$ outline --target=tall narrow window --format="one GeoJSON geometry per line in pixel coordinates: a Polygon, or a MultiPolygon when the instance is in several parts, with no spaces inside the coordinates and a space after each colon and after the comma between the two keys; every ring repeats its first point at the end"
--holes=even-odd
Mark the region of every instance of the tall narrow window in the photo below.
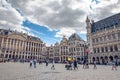
{"type": "Polygon", "coordinates": [[[117,51],[118,51],[118,49],[117,45],[114,45],[114,50],[117,51]]]}
{"type": "Polygon", "coordinates": [[[96,53],[96,49],[94,47],[94,53],[96,53]]]}
{"type": "Polygon", "coordinates": [[[105,46],[105,51],[108,52],[108,48],[106,47],[105,46]]]}
{"type": "Polygon", "coordinates": [[[112,38],[115,39],[116,39],[115,34],[112,34],[112,38]]]}
{"type": "Polygon", "coordinates": [[[102,47],[101,46],[101,51],[104,52],[104,48],[102,47]]]}
{"type": "Polygon", "coordinates": [[[114,47],[110,46],[110,51],[113,52],[113,48],[114,47]]]}
{"type": "Polygon", "coordinates": [[[97,50],[98,54],[100,51],[98,47],[97,50]]]}

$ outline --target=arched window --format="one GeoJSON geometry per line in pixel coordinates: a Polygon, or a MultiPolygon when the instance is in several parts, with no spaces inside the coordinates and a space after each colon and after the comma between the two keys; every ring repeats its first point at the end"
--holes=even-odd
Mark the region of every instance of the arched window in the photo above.
{"type": "Polygon", "coordinates": [[[117,45],[114,45],[114,50],[117,51],[118,51],[118,49],[117,45]]]}
{"type": "Polygon", "coordinates": [[[113,52],[113,48],[114,47],[110,46],[110,51],[113,52]]]}
{"type": "Polygon", "coordinates": [[[106,47],[105,46],[105,51],[108,52],[108,48],[106,47]]]}
{"type": "Polygon", "coordinates": [[[98,47],[97,50],[98,54],[100,51],[98,47]]]}
{"type": "Polygon", "coordinates": [[[94,47],[94,53],[96,53],[96,49],[94,47]]]}
{"type": "Polygon", "coordinates": [[[104,52],[104,48],[102,47],[101,46],[101,51],[104,52]]]}

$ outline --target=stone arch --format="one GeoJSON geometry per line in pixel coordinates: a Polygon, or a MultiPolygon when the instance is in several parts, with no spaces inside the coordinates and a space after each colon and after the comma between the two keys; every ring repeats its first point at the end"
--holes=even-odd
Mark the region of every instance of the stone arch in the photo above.
{"type": "Polygon", "coordinates": [[[9,54],[9,58],[11,58],[11,54],[9,54]]]}
{"type": "Polygon", "coordinates": [[[114,59],[118,59],[118,56],[116,55],[115,54],[114,59]]]}
{"type": "Polygon", "coordinates": [[[101,56],[100,59],[101,59],[101,63],[104,64],[105,62],[105,60],[103,56],[101,56]]]}
{"type": "Polygon", "coordinates": [[[6,53],[5,58],[8,58],[8,54],[7,55],[6,53]]]}
{"type": "Polygon", "coordinates": [[[95,57],[93,57],[92,59],[93,63],[95,61],[95,57]]]}
{"type": "Polygon", "coordinates": [[[105,56],[105,63],[108,63],[108,56],[105,56]]]}
{"type": "Polygon", "coordinates": [[[113,56],[111,56],[109,57],[110,61],[113,61],[113,56]]]}
{"type": "Polygon", "coordinates": [[[108,60],[108,58],[109,57],[105,56],[105,60],[108,60]]]}
{"type": "Polygon", "coordinates": [[[25,59],[27,59],[27,56],[25,56],[25,59]]]}
{"type": "Polygon", "coordinates": [[[98,63],[100,63],[99,57],[96,57],[97,64],[98,63]]]}
{"type": "Polygon", "coordinates": [[[101,59],[103,59],[102,55],[100,58],[101,59]]]}

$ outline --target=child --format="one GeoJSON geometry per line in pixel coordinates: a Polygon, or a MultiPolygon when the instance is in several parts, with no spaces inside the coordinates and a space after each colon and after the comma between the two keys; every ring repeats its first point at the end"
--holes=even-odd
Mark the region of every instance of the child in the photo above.
{"type": "Polygon", "coordinates": [[[32,67],[32,60],[30,60],[30,67],[32,67]]]}
{"type": "Polygon", "coordinates": [[[54,70],[55,70],[54,64],[52,63],[51,69],[54,70]]]}

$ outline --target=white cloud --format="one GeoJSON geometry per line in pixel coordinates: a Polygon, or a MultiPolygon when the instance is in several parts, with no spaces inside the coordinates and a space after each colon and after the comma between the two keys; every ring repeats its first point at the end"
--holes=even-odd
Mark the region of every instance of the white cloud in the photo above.
{"type": "Polygon", "coordinates": [[[88,16],[96,21],[112,15],[117,13],[120,12],[120,0],[99,0],[99,3],[96,4],[95,0],[92,3],[92,0],[43,0],[45,1],[39,0],[7,0],[7,3],[6,0],[3,0],[3,2],[6,7],[3,7],[1,4],[0,11],[1,12],[3,12],[0,15],[0,20],[1,26],[12,26],[12,27],[17,29],[18,27],[22,29],[20,30],[24,30],[24,27],[21,28],[22,21],[25,19],[23,18],[27,19],[32,22],[40,25],[44,25],[51,30],[59,30],[59,32],[57,32],[55,36],[57,37],[61,37],[63,35],[69,36],[70,34],[74,32],[78,32],[82,34],[86,34],[85,21],[87,14],[88,16]],[[19,15],[21,14],[15,9],[18,9],[23,15],[24,16],[19,15]]]}
{"type": "Polygon", "coordinates": [[[120,12],[120,5],[119,0],[100,0],[100,2],[101,3],[97,4],[94,2],[90,4],[92,7],[92,9],[89,14],[90,17],[97,21],[102,19],[113,15],[120,12]]]}
{"type": "Polygon", "coordinates": [[[72,34],[76,32],[73,28],[61,28],[59,32],[56,33],[55,37],[63,37],[64,34],[67,38],[68,37],[72,34]]]}
{"type": "Polygon", "coordinates": [[[12,7],[10,3],[6,2],[6,0],[0,0],[1,4],[0,2],[0,28],[4,29],[8,29],[15,30],[26,33],[28,33],[26,32],[30,30],[28,28],[26,31],[26,28],[22,26],[23,20],[24,22],[24,17],[22,16],[21,15],[17,10],[16,12],[16,9],[12,7]]]}

